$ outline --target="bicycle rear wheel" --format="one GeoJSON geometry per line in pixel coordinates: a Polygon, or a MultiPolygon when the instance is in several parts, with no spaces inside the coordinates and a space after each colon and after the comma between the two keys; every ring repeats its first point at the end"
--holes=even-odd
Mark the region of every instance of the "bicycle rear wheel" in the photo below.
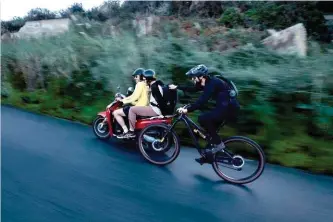
{"type": "Polygon", "coordinates": [[[165,165],[170,163],[174,161],[178,156],[180,152],[180,148],[179,139],[174,130],[170,131],[163,142],[160,141],[167,131],[170,126],[163,124],[154,124],[148,126],[141,131],[138,137],[138,143],[139,149],[143,157],[149,162],[156,165],[165,165]]]}
{"type": "Polygon", "coordinates": [[[226,148],[222,151],[219,152],[214,155],[214,160],[212,166],[217,175],[223,179],[231,183],[238,184],[244,184],[249,183],[255,180],[263,173],[265,165],[265,155],[262,149],[257,143],[250,139],[245,137],[238,136],[234,136],[229,138],[224,141],[226,148]]]}

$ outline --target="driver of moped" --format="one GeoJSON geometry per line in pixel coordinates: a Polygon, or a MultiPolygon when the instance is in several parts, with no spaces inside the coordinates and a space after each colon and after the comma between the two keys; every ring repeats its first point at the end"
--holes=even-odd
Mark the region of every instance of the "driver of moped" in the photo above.
{"type": "Polygon", "coordinates": [[[137,68],[132,74],[133,77],[136,83],[134,91],[130,96],[123,98],[117,98],[115,99],[123,103],[124,107],[120,109],[115,110],[112,114],[123,130],[123,133],[117,136],[118,138],[122,138],[124,135],[128,133],[128,127],[127,127],[123,118],[124,117],[128,118],[129,110],[131,106],[147,106],[149,102],[148,93],[148,87],[144,81],[143,80],[143,74],[145,70],[142,68],[137,68]]]}

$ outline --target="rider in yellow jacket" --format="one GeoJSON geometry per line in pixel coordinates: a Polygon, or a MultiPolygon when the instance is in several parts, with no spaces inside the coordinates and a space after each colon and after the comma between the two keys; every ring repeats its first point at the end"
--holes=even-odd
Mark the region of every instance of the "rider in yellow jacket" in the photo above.
{"type": "Polygon", "coordinates": [[[128,105],[120,109],[118,109],[113,112],[113,115],[117,121],[123,129],[123,134],[125,134],[128,132],[128,128],[125,123],[123,117],[128,117],[129,110],[131,106],[147,106],[149,102],[148,93],[148,87],[144,81],[143,82],[143,77],[142,75],[145,69],[139,68],[133,72],[132,76],[133,76],[136,83],[135,89],[132,95],[128,96],[123,99],[118,99],[118,101],[121,101],[124,105],[128,105]]]}

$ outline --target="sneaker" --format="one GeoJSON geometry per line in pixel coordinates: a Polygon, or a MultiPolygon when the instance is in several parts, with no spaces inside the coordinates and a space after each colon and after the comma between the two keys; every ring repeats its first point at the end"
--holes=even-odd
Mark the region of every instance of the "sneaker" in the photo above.
{"type": "Polygon", "coordinates": [[[212,153],[214,154],[218,152],[223,150],[225,148],[225,144],[221,141],[221,143],[219,144],[214,145],[214,146],[211,150],[212,153]]]}
{"type": "Polygon", "coordinates": [[[203,156],[199,158],[197,158],[194,160],[199,163],[201,165],[202,165],[206,163],[211,163],[212,159],[212,149],[210,144],[209,143],[206,147],[200,150],[200,154],[203,156]]]}
{"type": "Polygon", "coordinates": [[[128,131],[124,136],[124,138],[135,138],[136,136],[136,134],[132,131],[128,131]]]}
{"type": "Polygon", "coordinates": [[[212,148],[208,148],[209,146],[201,150],[201,154],[204,156],[200,158],[196,158],[195,161],[202,165],[205,163],[212,163],[214,158],[214,154],[218,152],[223,150],[225,147],[224,143],[221,140],[221,143],[213,146],[212,148]]]}
{"type": "Polygon", "coordinates": [[[195,161],[199,163],[201,165],[203,165],[205,163],[209,163],[211,162],[207,159],[209,158],[203,157],[199,158],[196,158],[195,161]]]}
{"type": "Polygon", "coordinates": [[[128,133],[127,131],[127,133],[123,133],[116,136],[117,138],[121,139],[125,138],[128,133]]]}
{"type": "Polygon", "coordinates": [[[200,150],[200,154],[205,155],[210,152],[211,152],[211,148],[204,148],[200,150]]]}

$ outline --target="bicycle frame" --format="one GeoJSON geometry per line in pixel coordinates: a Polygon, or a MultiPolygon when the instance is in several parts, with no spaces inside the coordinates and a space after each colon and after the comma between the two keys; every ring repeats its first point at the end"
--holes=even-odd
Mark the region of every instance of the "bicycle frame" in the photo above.
{"type": "Polygon", "coordinates": [[[196,124],[189,118],[184,114],[180,114],[178,118],[173,123],[162,139],[163,140],[176,125],[177,123],[181,121],[184,122],[195,144],[196,149],[200,152],[201,147],[200,147],[198,139],[197,139],[194,134],[196,130],[199,135],[200,136],[207,141],[207,139],[208,135],[207,135],[206,131],[196,124]]]}
{"type": "MultiPolygon", "coordinates": [[[[209,136],[207,132],[202,128],[196,124],[186,115],[182,113],[179,116],[176,120],[171,126],[162,138],[161,141],[163,142],[166,137],[175,126],[178,122],[183,121],[187,127],[188,130],[195,144],[195,148],[196,148],[200,155],[202,155],[202,152],[200,151],[204,150],[200,147],[198,139],[195,137],[194,133],[197,129],[197,132],[201,138],[208,142],[209,141],[208,138],[209,136]]],[[[223,151],[228,157],[232,159],[233,154],[230,152],[226,150],[223,150],[223,151]]],[[[218,129],[223,125],[224,125],[225,121],[223,121],[218,129]]],[[[174,117],[178,115],[179,114],[175,114],[174,117]]]]}

